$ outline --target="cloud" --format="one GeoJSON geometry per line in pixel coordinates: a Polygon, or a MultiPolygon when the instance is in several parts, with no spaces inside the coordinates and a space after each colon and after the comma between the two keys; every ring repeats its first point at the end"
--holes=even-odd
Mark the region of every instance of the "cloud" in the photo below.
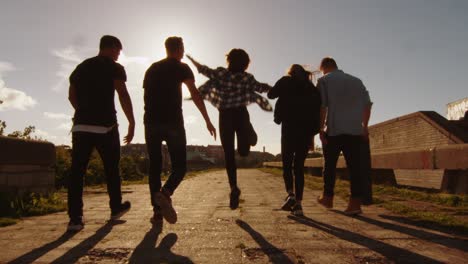
{"type": "Polygon", "coordinates": [[[52,135],[44,130],[36,129],[33,135],[35,137],[43,139],[49,141],[53,141],[57,139],[57,136],[52,135]]]}
{"type": "Polygon", "coordinates": [[[142,96],[139,94],[143,92],[142,85],[145,73],[151,64],[151,60],[147,57],[135,56],[128,56],[123,52],[121,52],[118,62],[125,67],[126,73],[128,78],[127,81],[127,86],[129,90],[133,92],[137,92],[136,96],[142,96]]]}
{"type": "Polygon", "coordinates": [[[5,82],[3,79],[3,73],[6,72],[15,70],[15,67],[11,63],[7,62],[0,62],[0,111],[9,110],[26,110],[36,105],[37,101],[28,95],[24,92],[19,90],[7,87],[5,82]]]}
{"type": "Polygon", "coordinates": [[[57,82],[52,88],[52,90],[58,92],[64,90],[67,86],[68,77],[74,69],[82,60],[81,50],[74,46],[69,46],[62,49],[51,50],[52,55],[58,58],[59,64],[59,68],[56,73],[59,78],[57,82]]]}
{"type": "MultiPolygon", "coordinates": [[[[65,90],[68,86],[68,78],[77,65],[83,61],[91,49],[84,47],[83,41],[77,39],[73,44],[61,49],[56,49],[51,51],[52,55],[58,59],[59,68],[55,74],[60,78],[52,88],[53,91],[59,92],[65,90]]],[[[127,85],[131,89],[141,88],[143,77],[146,70],[151,64],[149,57],[135,56],[128,56],[123,52],[121,52],[118,62],[126,68],[128,78],[127,85]]]]}
{"type": "Polygon", "coordinates": [[[55,50],[51,51],[53,55],[66,62],[80,63],[81,59],[81,57],[79,56],[76,48],[72,46],[69,46],[63,49],[55,50]]]}
{"type": "Polygon", "coordinates": [[[17,69],[11,64],[12,63],[0,61],[0,76],[1,76],[3,72],[13,71],[17,69]]]}
{"type": "Polygon", "coordinates": [[[135,64],[145,66],[145,70],[150,64],[150,60],[148,57],[136,56],[128,56],[123,52],[122,51],[119,57],[118,62],[118,63],[122,64],[125,67],[130,66],[128,65],[135,64]]]}
{"type": "Polygon", "coordinates": [[[71,122],[66,122],[59,125],[57,128],[58,129],[69,131],[70,131],[73,125],[74,124],[70,121],[71,122]]]}
{"type": "Polygon", "coordinates": [[[72,118],[71,116],[63,113],[56,113],[48,112],[44,112],[44,116],[49,119],[56,119],[60,120],[63,119],[67,119],[67,120],[72,118]]]}

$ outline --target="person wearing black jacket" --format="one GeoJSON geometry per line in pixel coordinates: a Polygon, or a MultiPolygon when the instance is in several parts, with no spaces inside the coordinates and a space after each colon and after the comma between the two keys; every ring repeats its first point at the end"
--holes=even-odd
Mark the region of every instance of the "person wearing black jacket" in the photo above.
{"type": "Polygon", "coordinates": [[[301,201],[302,201],[304,185],[304,163],[309,149],[313,144],[313,137],[319,132],[320,110],[321,101],[319,92],[310,80],[310,72],[306,71],[301,65],[293,64],[290,68],[287,76],[281,78],[268,93],[268,98],[273,99],[278,98],[275,106],[274,119],[275,123],[281,124],[281,150],[283,166],[283,174],[286,190],[288,194],[282,207],[283,210],[291,211],[295,215],[303,215],[301,201]]]}

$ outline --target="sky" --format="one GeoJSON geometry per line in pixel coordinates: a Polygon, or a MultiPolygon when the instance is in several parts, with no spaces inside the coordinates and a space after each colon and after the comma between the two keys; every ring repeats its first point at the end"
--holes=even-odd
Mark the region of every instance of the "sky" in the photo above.
{"type": "MultiPolygon", "coordinates": [[[[0,119],[7,122],[6,132],[20,130],[29,125],[36,126],[36,135],[57,144],[71,144],[70,128],[73,110],[68,101],[68,76],[82,60],[97,55],[100,36],[108,34],[117,36],[123,42],[123,50],[119,62],[125,67],[128,77],[127,86],[133,102],[136,121],[136,131],[133,143],[144,143],[142,79],[146,70],[152,63],[165,57],[164,40],[170,36],[181,36],[184,40],[186,53],[190,54],[202,63],[211,67],[225,66],[225,55],[231,48],[243,48],[249,53],[251,60],[248,70],[258,80],[272,85],[285,74],[290,65],[296,63],[315,69],[324,56],[334,57],[340,69],[358,77],[364,82],[374,103],[370,125],[417,111],[430,110],[446,116],[446,104],[468,96],[468,88],[464,75],[468,73],[468,1],[462,0],[326,0],[246,0],[140,1],[0,0],[0,101],[0,119]]],[[[265,145],[266,151],[276,154],[280,152],[280,127],[273,122],[273,114],[262,110],[255,104],[249,108],[252,123],[260,138],[254,150],[261,150],[265,145]]],[[[221,143],[211,138],[202,118],[192,101],[184,101],[183,106],[188,144],[204,145],[221,143]]],[[[125,135],[128,124],[119,104],[116,103],[121,137],[125,135]]],[[[213,125],[218,126],[218,111],[205,100],[213,125]]],[[[193,69],[198,86],[206,81],[187,59],[182,59],[193,69]]],[[[185,87],[184,95],[189,96],[185,87]]]]}

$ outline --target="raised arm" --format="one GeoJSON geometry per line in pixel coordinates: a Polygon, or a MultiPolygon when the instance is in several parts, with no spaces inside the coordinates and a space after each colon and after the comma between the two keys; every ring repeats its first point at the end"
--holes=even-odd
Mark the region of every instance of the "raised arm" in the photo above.
{"type": "Polygon", "coordinates": [[[128,131],[126,136],[124,138],[124,143],[127,144],[131,143],[132,140],[134,136],[135,125],[135,121],[133,112],[133,108],[131,100],[124,80],[114,80],[114,87],[118,94],[120,103],[129,123],[128,131]]]}
{"type": "Polygon", "coordinates": [[[249,80],[248,82],[251,88],[255,91],[260,93],[264,93],[270,91],[271,87],[272,88],[269,84],[263,83],[258,82],[253,76],[254,75],[249,75],[249,80]]]}
{"type": "Polygon", "coordinates": [[[191,95],[191,97],[193,101],[199,110],[203,117],[206,123],[207,128],[210,133],[214,138],[216,141],[216,130],[211,122],[211,121],[207,113],[207,111],[203,100],[197,88],[196,88],[194,79],[188,79],[184,81],[184,83],[188,88],[191,95]]]}
{"type": "Polygon", "coordinates": [[[203,65],[197,61],[190,55],[187,54],[186,56],[195,66],[200,74],[204,75],[209,78],[211,79],[216,77],[217,73],[216,74],[216,70],[212,69],[207,66],[203,65]]]}

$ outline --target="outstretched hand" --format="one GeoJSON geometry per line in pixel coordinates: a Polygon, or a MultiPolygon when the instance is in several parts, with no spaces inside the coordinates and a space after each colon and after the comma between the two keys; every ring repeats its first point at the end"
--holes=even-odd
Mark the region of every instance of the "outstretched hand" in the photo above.
{"type": "Polygon", "coordinates": [[[212,123],[211,122],[207,122],[207,128],[211,135],[214,137],[214,138],[216,142],[216,130],[212,123]]]}
{"type": "Polygon", "coordinates": [[[187,54],[186,53],[186,57],[198,68],[200,66],[202,65],[196,61],[191,55],[187,54]]]}
{"type": "Polygon", "coordinates": [[[127,135],[125,136],[123,142],[124,140],[124,143],[128,145],[129,144],[130,144],[133,139],[134,135],[134,133],[135,125],[133,124],[129,124],[127,135]]]}

